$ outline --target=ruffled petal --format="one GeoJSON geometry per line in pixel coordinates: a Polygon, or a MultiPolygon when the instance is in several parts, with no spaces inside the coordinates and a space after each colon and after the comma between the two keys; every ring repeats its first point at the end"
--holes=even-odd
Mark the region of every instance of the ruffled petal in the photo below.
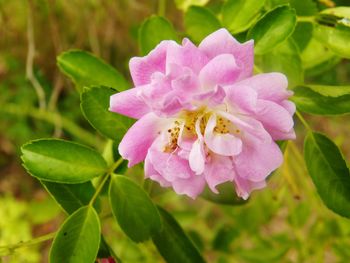
{"type": "Polygon", "coordinates": [[[163,187],[167,187],[171,186],[170,182],[169,182],[155,170],[150,160],[148,155],[145,160],[144,168],[145,170],[145,178],[149,178],[157,182],[163,187]]]}
{"type": "Polygon", "coordinates": [[[203,191],[205,184],[205,179],[201,176],[194,175],[189,178],[185,179],[178,179],[172,182],[172,184],[174,191],[178,194],[184,194],[194,199],[203,191]]]}
{"type": "Polygon", "coordinates": [[[232,135],[228,133],[224,134],[214,132],[214,128],[215,128],[217,124],[216,119],[216,114],[212,114],[209,119],[206,126],[204,135],[204,139],[207,146],[207,147],[215,153],[218,154],[225,156],[231,156],[236,155],[240,153],[242,149],[242,143],[241,139],[232,135]]]}
{"type": "Polygon", "coordinates": [[[225,87],[225,89],[227,96],[226,98],[230,106],[234,108],[234,109],[238,107],[240,111],[250,112],[254,112],[256,109],[256,107],[258,96],[257,92],[248,86],[236,85],[232,85],[234,86],[229,86],[225,87]]]}
{"type": "Polygon", "coordinates": [[[240,67],[241,71],[239,78],[243,79],[251,76],[253,72],[254,58],[254,44],[253,40],[251,40],[242,44],[237,41],[226,29],[220,29],[206,37],[200,44],[198,48],[202,51],[211,59],[221,54],[232,54],[234,57],[238,66],[240,67]]]}
{"type": "Polygon", "coordinates": [[[138,96],[138,92],[144,88],[148,88],[147,87],[143,87],[141,88],[134,88],[118,93],[115,94],[110,97],[110,106],[109,110],[129,117],[138,119],[150,112],[150,109],[146,103],[138,96]]]}
{"type": "Polygon", "coordinates": [[[233,84],[235,80],[239,77],[240,69],[236,63],[234,56],[230,54],[222,54],[215,57],[206,64],[201,70],[199,74],[199,79],[204,89],[208,89],[216,86],[217,85],[224,85],[233,84]]]}
{"type": "Polygon", "coordinates": [[[232,161],[231,158],[217,155],[212,155],[209,162],[206,165],[204,173],[206,181],[209,187],[214,193],[218,193],[218,190],[216,188],[217,185],[230,181],[233,181],[235,174],[232,161]]]}
{"type": "Polygon", "coordinates": [[[283,156],[280,149],[277,144],[273,140],[269,143],[265,143],[254,137],[246,133],[244,137],[244,145],[242,151],[239,155],[235,157],[233,161],[237,172],[239,176],[245,179],[255,182],[259,182],[264,180],[270,173],[276,169],[282,164],[283,160],[283,156]]]}
{"type": "Polygon", "coordinates": [[[247,200],[250,194],[253,190],[261,189],[265,187],[266,186],[266,182],[265,180],[257,182],[251,181],[246,179],[239,176],[235,176],[234,180],[236,187],[235,187],[237,195],[245,200],[247,200]]]}
{"type": "Polygon", "coordinates": [[[173,41],[166,40],[161,42],[146,56],[142,57],[134,57],[130,60],[129,65],[131,76],[135,86],[139,86],[147,84],[151,82],[151,77],[153,73],[158,72],[165,73],[166,69],[166,56],[167,50],[169,45],[173,45],[177,43],[173,41]]]}
{"type": "Polygon", "coordinates": [[[196,175],[199,175],[203,173],[205,166],[205,155],[203,141],[199,139],[197,139],[193,144],[189,156],[189,162],[190,168],[194,171],[196,175]]]}
{"type": "Polygon", "coordinates": [[[148,150],[151,145],[158,135],[163,125],[162,120],[153,113],[148,113],[136,122],[127,132],[120,143],[118,149],[121,156],[125,159],[129,161],[128,168],[144,160],[146,156],[148,150]]]}

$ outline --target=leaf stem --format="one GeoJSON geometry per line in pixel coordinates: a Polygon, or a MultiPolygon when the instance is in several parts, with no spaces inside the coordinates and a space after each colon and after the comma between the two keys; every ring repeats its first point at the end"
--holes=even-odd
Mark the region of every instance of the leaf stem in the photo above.
{"type": "Polygon", "coordinates": [[[55,237],[56,232],[53,232],[48,234],[23,242],[18,242],[20,243],[4,246],[0,246],[0,256],[12,255],[10,254],[12,254],[14,250],[24,247],[26,247],[38,244],[46,241],[51,239],[55,237]]]}
{"type": "Polygon", "coordinates": [[[305,127],[308,131],[312,131],[311,127],[310,127],[304,118],[299,111],[296,111],[296,114],[299,119],[301,122],[305,127]]]}
{"type": "Polygon", "coordinates": [[[121,159],[120,157],[116,162],[112,164],[108,171],[103,178],[97,187],[95,192],[88,205],[91,206],[93,205],[96,199],[102,190],[105,184],[108,180],[111,175],[113,174],[114,170],[118,168],[119,166],[123,161],[122,157],[121,159]]]}
{"type": "Polygon", "coordinates": [[[158,3],[158,8],[157,12],[159,16],[163,16],[165,15],[166,5],[166,0],[159,0],[158,3]]]}
{"type": "Polygon", "coordinates": [[[298,22],[306,22],[313,23],[315,18],[314,16],[298,16],[297,19],[298,22]]]}

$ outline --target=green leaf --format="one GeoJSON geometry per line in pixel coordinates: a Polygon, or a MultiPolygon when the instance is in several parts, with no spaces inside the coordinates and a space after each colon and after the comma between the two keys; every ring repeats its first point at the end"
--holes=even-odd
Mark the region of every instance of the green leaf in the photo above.
{"type": "Polygon", "coordinates": [[[153,49],[163,40],[173,40],[177,41],[178,39],[176,32],[170,22],[164,18],[159,16],[153,16],[144,21],[139,30],[139,44],[142,55],[146,55],[153,49]]]}
{"type": "Polygon", "coordinates": [[[205,199],[212,202],[219,204],[228,205],[241,205],[247,203],[247,201],[243,200],[244,199],[238,197],[234,189],[234,186],[231,181],[227,183],[224,183],[217,186],[217,187],[219,194],[216,194],[212,192],[209,188],[206,188],[200,196],[205,199]]]}
{"type": "Polygon", "coordinates": [[[66,183],[70,184],[86,182],[97,176],[104,174],[107,169],[107,164],[99,153],[92,149],[82,145],[64,140],[54,139],[42,139],[32,141],[22,146],[21,150],[22,154],[23,165],[31,175],[39,179],[51,182],[66,183]]]}
{"type": "Polygon", "coordinates": [[[290,0],[290,3],[291,7],[295,9],[298,16],[311,16],[315,15],[318,11],[316,2],[312,0],[290,0]]]}
{"type": "Polygon", "coordinates": [[[109,111],[110,97],[117,92],[107,87],[92,87],[90,88],[84,88],[83,92],[81,95],[81,108],[83,113],[85,117],[93,127],[103,135],[111,139],[119,142],[132,124],[132,120],[126,117],[109,111]]]}
{"type": "Polygon", "coordinates": [[[184,21],[186,32],[191,38],[195,42],[199,42],[211,33],[221,28],[221,25],[219,21],[212,12],[208,9],[203,7],[195,6],[191,6],[185,14],[184,21]]]}
{"type": "Polygon", "coordinates": [[[169,263],[200,263],[205,261],[196,248],[192,242],[187,236],[181,227],[176,221],[170,214],[160,207],[157,207],[161,215],[163,223],[163,230],[152,237],[153,241],[156,246],[158,250],[165,260],[169,263]]]}
{"type": "Polygon", "coordinates": [[[98,252],[100,241],[100,234],[101,230],[99,218],[95,210],[91,206],[86,206],[81,208],[68,217],[59,230],[54,239],[50,252],[50,263],[61,263],[63,262],[68,263],[94,263],[98,252]]]}
{"type": "Polygon", "coordinates": [[[280,6],[267,13],[249,30],[247,38],[255,40],[255,53],[259,55],[266,53],[274,49],[277,45],[281,43],[289,37],[293,32],[295,28],[296,24],[296,17],[295,10],[290,8],[289,6],[283,5],[285,6],[280,6]]]}
{"type": "Polygon", "coordinates": [[[265,72],[272,72],[274,71],[283,73],[287,76],[290,87],[293,87],[304,82],[304,77],[302,64],[301,59],[298,48],[294,42],[290,37],[289,39],[278,46],[272,51],[261,56],[256,56],[256,62],[259,67],[265,72]]]}
{"type": "MultiPolygon", "coordinates": [[[[41,181],[45,188],[61,207],[69,214],[71,214],[78,209],[83,206],[88,205],[90,200],[95,193],[95,189],[90,181],[85,183],[77,184],[61,184],[43,181],[41,181]]],[[[95,203],[95,209],[100,210],[100,203],[98,198],[95,203]]]]}
{"type": "Polygon", "coordinates": [[[184,11],[186,11],[191,5],[202,6],[206,5],[209,1],[210,0],[175,0],[175,5],[176,3],[177,8],[182,9],[184,11]]]}
{"type": "Polygon", "coordinates": [[[64,52],[57,57],[57,62],[59,67],[61,71],[71,79],[77,86],[81,88],[85,86],[100,85],[111,87],[119,91],[123,91],[129,87],[128,83],[120,73],[114,68],[100,59],[89,53],[84,51],[76,50],[64,52]]]}
{"type": "Polygon", "coordinates": [[[305,140],[304,149],[304,156],[307,168],[321,198],[327,207],[336,213],[345,217],[350,217],[350,177],[349,170],[338,147],[328,138],[324,135],[310,131],[305,140]]]}
{"type": "Polygon", "coordinates": [[[323,91],[323,94],[317,92],[314,90],[320,90],[321,85],[313,89],[306,86],[299,86],[294,89],[294,96],[291,98],[295,103],[298,109],[301,111],[308,113],[320,115],[337,115],[341,114],[350,113],[350,94],[346,94],[350,87],[336,87],[332,96],[326,96],[333,91],[331,91],[331,85],[323,91]],[[334,96],[338,93],[341,96],[334,96]],[[343,93],[347,95],[341,95],[343,91],[343,93]]]}
{"type": "Polygon", "coordinates": [[[161,230],[161,220],[158,212],[152,201],[144,190],[131,180],[123,176],[117,175],[112,178],[110,185],[109,196],[113,214],[123,231],[135,242],[141,242],[147,240],[153,235],[161,230]]]}
{"type": "Polygon", "coordinates": [[[248,29],[259,17],[261,8],[264,6],[265,0],[229,0],[222,6],[222,18],[223,24],[229,31],[233,33],[237,33],[242,32],[248,29]]]}

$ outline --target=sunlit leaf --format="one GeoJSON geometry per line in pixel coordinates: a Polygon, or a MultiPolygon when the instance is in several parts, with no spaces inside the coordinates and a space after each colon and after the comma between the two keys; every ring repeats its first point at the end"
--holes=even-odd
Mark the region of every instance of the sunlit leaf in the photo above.
{"type": "Polygon", "coordinates": [[[81,88],[85,86],[101,85],[113,88],[119,91],[127,89],[129,85],[122,75],[114,68],[100,59],[89,53],[84,51],[76,50],[64,52],[57,57],[57,63],[62,72],[70,78],[77,86],[81,88]]]}
{"type": "Polygon", "coordinates": [[[31,175],[41,180],[62,183],[80,183],[88,181],[95,177],[102,175],[107,170],[107,164],[99,153],[92,149],[82,145],[64,140],[54,139],[42,139],[38,140],[32,141],[22,146],[21,150],[22,154],[23,165],[31,175]]]}
{"type": "Polygon", "coordinates": [[[59,230],[54,239],[50,253],[50,263],[60,263],[64,262],[71,263],[91,263],[95,262],[100,242],[100,234],[101,230],[99,218],[97,214],[93,208],[89,206],[86,206],[81,208],[68,217],[59,230]]]}
{"type": "Polygon", "coordinates": [[[223,24],[230,32],[234,33],[238,33],[247,30],[256,20],[259,16],[261,8],[264,6],[264,0],[229,0],[225,2],[222,8],[222,18],[223,24]]]}
{"type": "Polygon", "coordinates": [[[183,10],[186,11],[190,6],[194,5],[199,6],[203,6],[209,2],[209,0],[175,0],[175,3],[178,8],[183,10]]]}
{"type": "Polygon", "coordinates": [[[267,13],[249,30],[247,38],[250,39],[254,39],[255,43],[255,47],[254,49],[255,53],[259,55],[267,52],[274,49],[277,45],[281,43],[289,37],[293,33],[296,23],[296,17],[295,10],[290,8],[289,6],[280,6],[267,13]]]}
{"type": "Polygon", "coordinates": [[[111,181],[110,185],[109,194],[110,203],[111,205],[113,214],[123,231],[135,242],[141,242],[146,240],[156,233],[160,231],[162,226],[160,216],[154,204],[144,190],[131,180],[125,177],[126,176],[115,175],[111,181]]]}
{"type": "Polygon", "coordinates": [[[350,173],[345,161],[338,147],[328,138],[326,136],[319,133],[309,132],[305,140],[304,151],[304,156],[307,168],[321,198],[327,207],[336,213],[346,217],[350,217],[350,173]]]}

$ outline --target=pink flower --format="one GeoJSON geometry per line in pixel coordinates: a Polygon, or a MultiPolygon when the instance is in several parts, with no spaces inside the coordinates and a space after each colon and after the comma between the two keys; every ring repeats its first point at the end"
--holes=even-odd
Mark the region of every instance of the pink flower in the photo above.
{"type": "Polygon", "coordinates": [[[120,155],[129,161],[129,167],[145,160],[145,176],[157,182],[164,187],[171,187],[179,194],[185,194],[193,198],[197,197],[207,184],[213,192],[218,193],[216,186],[229,181],[234,183],[237,195],[247,200],[252,190],[263,188],[266,184],[265,180],[268,175],[282,164],[283,156],[275,141],[295,138],[292,115],[295,111],[295,105],[287,99],[293,94],[287,90],[287,78],[281,73],[269,73],[252,76],[253,66],[253,40],[241,44],[234,39],[227,30],[221,29],[206,37],[197,48],[189,39],[184,39],[181,46],[173,41],[163,41],[145,57],[133,57],[130,62],[130,69],[135,88],[113,95],[110,101],[110,110],[139,120],[127,132],[119,146],[120,155]]]}

